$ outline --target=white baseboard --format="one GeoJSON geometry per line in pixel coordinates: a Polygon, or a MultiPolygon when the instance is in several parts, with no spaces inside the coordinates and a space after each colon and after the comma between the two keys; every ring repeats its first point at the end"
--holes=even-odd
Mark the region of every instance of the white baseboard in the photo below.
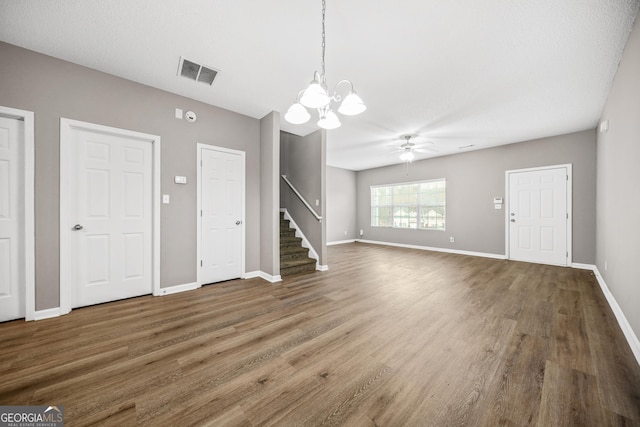
{"type": "Polygon", "coordinates": [[[356,242],[390,246],[414,249],[448,253],[482,257],[496,259],[506,259],[506,256],[501,254],[494,254],[459,250],[443,248],[414,245],[394,243],[378,241],[364,240],[356,240],[356,242]]]}
{"type": "Polygon", "coordinates": [[[43,310],[35,311],[33,320],[42,320],[50,318],[58,317],[62,314],[59,307],[48,309],[43,310]]]}
{"type": "Polygon", "coordinates": [[[200,284],[199,286],[196,281],[189,283],[178,285],[162,288],[160,288],[158,296],[168,295],[187,291],[194,290],[200,288],[200,284]]]}
{"type": "Polygon", "coordinates": [[[267,281],[271,283],[274,283],[282,281],[281,275],[270,275],[266,273],[261,271],[260,273],[260,277],[267,281]]]}
{"type": "Polygon", "coordinates": [[[576,263],[572,263],[571,266],[572,268],[579,269],[583,269],[588,270],[595,271],[595,265],[591,264],[576,263]]]}
{"type": "Polygon", "coordinates": [[[342,244],[353,243],[357,241],[354,239],[350,239],[352,240],[343,240],[339,241],[327,242],[327,246],[337,245],[342,244]]]}
{"type": "Polygon", "coordinates": [[[319,271],[328,271],[329,269],[328,265],[321,265],[317,264],[316,266],[316,270],[319,271]]]}
{"type": "Polygon", "coordinates": [[[594,266],[593,271],[603,293],[617,320],[620,327],[621,328],[634,355],[638,364],[640,365],[640,341],[635,334],[618,303],[606,284],[598,269],[594,266]]]}
{"type": "Polygon", "coordinates": [[[280,275],[271,275],[266,273],[262,271],[251,271],[253,272],[248,272],[243,275],[242,278],[243,279],[261,278],[271,283],[274,283],[282,281],[282,279],[280,275]]]}
{"type": "Polygon", "coordinates": [[[241,278],[244,279],[250,279],[254,278],[261,277],[260,271],[253,271],[251,272],[247,272],[243,274],[241,278]]]}

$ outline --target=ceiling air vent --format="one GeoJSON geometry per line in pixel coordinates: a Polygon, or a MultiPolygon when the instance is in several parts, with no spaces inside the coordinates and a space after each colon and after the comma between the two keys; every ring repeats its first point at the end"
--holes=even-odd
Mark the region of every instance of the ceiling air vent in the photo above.
{"type": "Polygon", "coordinates": [[[219,71],[209,67],[201,65],[183,58],[180,58],[179,73],[180,76],[188,78],[192,80],[204,83],[211,86],[213,82],[217,75],[219,71]]]}

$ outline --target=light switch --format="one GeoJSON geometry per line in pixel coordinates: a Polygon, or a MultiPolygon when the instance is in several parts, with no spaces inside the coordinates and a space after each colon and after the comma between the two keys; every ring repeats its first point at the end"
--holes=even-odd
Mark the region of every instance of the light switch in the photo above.
{"type": "Polygon", "coordinates": [[[174,182],[177,184],[185,184],[187,183],[187,179],[186,176],[175,176],[174,178],[174,182]]]}
{"type": "Polygon", "coordinates": [[[165,195],[167,194],[163,195],[162,202],[164,204],[169,204],[170,202],[170,195],[165,195]]]}
{"type": "Polygon", "coordinates": [[[179,108],[176,108],[175,111],[175,118],[178,119],[182,119],[183,117],[183,110],[179,108]]]}

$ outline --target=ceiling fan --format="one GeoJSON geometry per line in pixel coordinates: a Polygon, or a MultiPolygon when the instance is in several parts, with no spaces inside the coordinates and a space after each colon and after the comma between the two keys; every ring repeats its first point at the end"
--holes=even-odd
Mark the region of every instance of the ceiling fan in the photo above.
{"type": "Polygon", "coordinates": [[[408,163],[412,162],[415,158],[415,152],[431,152],[435,153],[439,151],[429,148],[425,148],[424,145],[433,145],[432,142],[417,144],[410,139],[417,137],[415,135],[407,134],[400,137],[404,142],[393,152],[401,152],[400,159],[408,163]]]}

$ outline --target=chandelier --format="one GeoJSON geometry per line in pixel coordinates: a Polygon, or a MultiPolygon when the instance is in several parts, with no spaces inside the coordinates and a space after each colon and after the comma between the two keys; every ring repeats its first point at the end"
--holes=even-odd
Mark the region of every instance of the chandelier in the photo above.
{"type": "Polygon", "coordinates": [[[298,93],[295,103],[290,107],[285,115],[285,120],[290,123],[295,124],[302,124],[307,122],[311,117],[307,109],[317,109],[319,117],[317,124],[320,127],[328,130],[337,128],[341,125],[339,117],[332,109],[332,101],[340,104],[337,110],[340,114],[347,115],[356,115],[361,113],[367,109],[361,98],[356,93],[350,80],[342,80],[337,83],[332,95],[329,95],[327,87],[325,69],[325,22],[326,0],[322,0],[322,53],[321,68],[322,72],[315,71],[314,76],[308,87],[298,93]],[[344,98],[336,92],[340,84],[346,84],[350,88],[348,93],[344,98]]]}

